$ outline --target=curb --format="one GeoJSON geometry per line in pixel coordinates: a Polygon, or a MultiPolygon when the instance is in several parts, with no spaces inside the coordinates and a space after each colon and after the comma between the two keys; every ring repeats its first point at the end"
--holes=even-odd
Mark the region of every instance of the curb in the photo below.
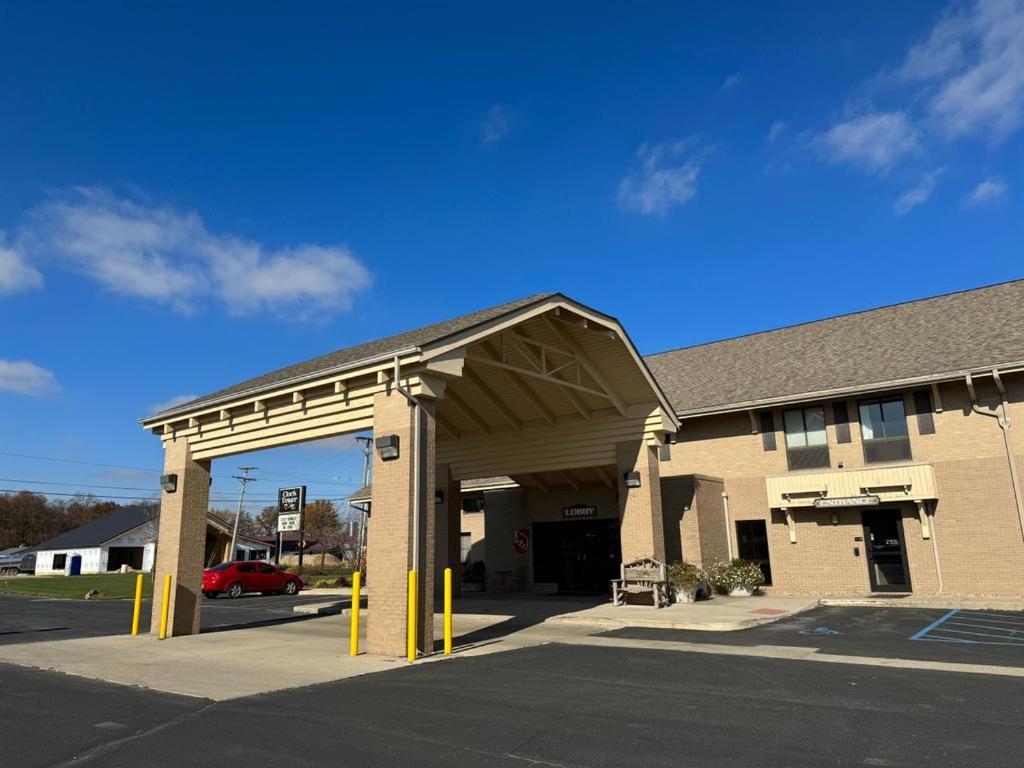
{"type": "Polygon", "coordinates": [[[1019,611],[1024,610],[1024,601],[1008,603],[1004,600],[996,599],[945,599],[937,598],[824,598],[820,599],[818,605],[833,607],[869,607],[892,608],[926,609],[992,610],[1019,611]]]}

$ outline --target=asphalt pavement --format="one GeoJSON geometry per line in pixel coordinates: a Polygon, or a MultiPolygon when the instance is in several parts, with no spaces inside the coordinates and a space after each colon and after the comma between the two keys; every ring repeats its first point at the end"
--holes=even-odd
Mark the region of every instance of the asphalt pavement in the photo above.
{"type": "Polygon", "coordinates": [[[662,640],[742,646],[791,646],[817,648],[821,654],[846,655],[1005,666],[1024,666],[1024,612],[990,611],[959,611],[901,608],[819,607],[773,623],[738,632],[713,632],[665,629],[627,628],[605,632],[599,636],[636,640],[662,640]]]}
{"type": "MultiPolygon", "coordinates": [[[[0,644],[19,643],[88,637],[96,637],[129,633],[131,626],[133,603],[129,600],[67,600],[0,595],[0,644]]],[[[297,621],[308,617],[296,616],[291,609],[301,603],[322,601],[323,597],[285,596],[265,596],[252,594],[234,600],[225,598],[203,599],[200,625],[205,632],[218,631],[297,621]]],[[[148,632],[151,613],[151,600],[143,600],[141,631],[148,632]]]]}
{"type": "Polygon", "coordinates": [[[618,648],[578,647],[552,644],[498,654],[420,664],[342,681],[213,704],[203,701],[0,665],[0,701],[0,742],[18,766],[101,765],[106,767],[263,765],[360,766],[653,766],[1020,766],[1019,728],[1024,719],[1024,692],[1019,680],[994,676],[618,648]]]}

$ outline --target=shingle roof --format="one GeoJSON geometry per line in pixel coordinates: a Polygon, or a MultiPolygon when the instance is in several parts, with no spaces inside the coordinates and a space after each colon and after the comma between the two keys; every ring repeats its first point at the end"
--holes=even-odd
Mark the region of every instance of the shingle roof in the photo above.
{"type": "Polygon", "coordinates": [[[148,507],[130,506],[119,508],[96,520],[61,534],[39,545],[36,550],[70,549],[75,548],[96,547],[113,538],[145,523],[156,516],[156,510],[148,507]]]}
{"type": "Polygon", "coordinates": [[[646,362],[678,414],[707,412],[746,404],[895,382],[1024,361],[1024,279],[860,312],[648,356],[646,362]]]}
{"type": "Polygon", "coordinates": [[[147,420],[163,415],[211,404],[225,397],[251,391],[258,391],[274,385],[315,376],[334,370],[339,370],[370,359],[382,357],[414,347],[421,347],[438,342],[448,337],[559,295],[555,293],[541,293],[444,321],[336,351],[264,374],[151,415],[147,420]]]}

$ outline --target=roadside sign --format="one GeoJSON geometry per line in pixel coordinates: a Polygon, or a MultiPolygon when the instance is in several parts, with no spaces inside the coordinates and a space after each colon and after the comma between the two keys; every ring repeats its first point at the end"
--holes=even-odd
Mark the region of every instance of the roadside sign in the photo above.
{"type": "Polygon", "coordinates": [[[292,513],[279,515],[277,529],[279,533],[293,531],[299,531],[301,528],[301,513],[292,513]]]}
{"type": "Polygon", "coordinates": [[[300,513],[304,510],[306,494],[306,486],[297,486],[299,487],[284,488],[278,489],[278,509],[279,515],[283,515],[293,513],[300,513]]]}

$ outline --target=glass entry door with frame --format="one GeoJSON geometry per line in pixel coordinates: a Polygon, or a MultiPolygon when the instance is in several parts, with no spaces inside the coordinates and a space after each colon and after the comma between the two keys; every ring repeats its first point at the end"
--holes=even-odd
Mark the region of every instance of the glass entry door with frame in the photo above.
{"type": "Polygon", "coordinates": [[[889,509],[882,509],[862,512],[866,556],[872,592],[911,592],[911,586],[901,514],[899,510],[889,509]]]}

